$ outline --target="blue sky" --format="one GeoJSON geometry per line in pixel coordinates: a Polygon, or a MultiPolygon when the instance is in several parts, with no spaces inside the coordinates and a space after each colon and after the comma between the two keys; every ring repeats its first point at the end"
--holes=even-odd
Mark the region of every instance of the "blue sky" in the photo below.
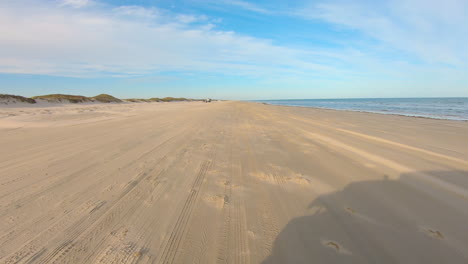
{"type": "Polygon", "coordinates": [[[304,0],[296,1],[186,0],[4,0],[0,2],[0,92],[29,96],[53,93],[92,95],[107,93],[123,98],[142,97],[182,96],[196,98],[251,99],[307,98],[413,97],[468,96],[468,0],[380,0],[304,0]]]}

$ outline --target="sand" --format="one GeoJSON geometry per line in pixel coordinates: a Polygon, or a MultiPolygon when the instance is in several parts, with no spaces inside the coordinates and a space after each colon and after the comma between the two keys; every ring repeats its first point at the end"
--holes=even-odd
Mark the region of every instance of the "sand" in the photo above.
{"type": "Polygon", "coordinates": [[[0,263],[344,263],[468,263],[468,122],[447,121],[387,115],[268,105],[244,102],[175,103],[71,105],[58,107],[0,108],[0,263]]]}

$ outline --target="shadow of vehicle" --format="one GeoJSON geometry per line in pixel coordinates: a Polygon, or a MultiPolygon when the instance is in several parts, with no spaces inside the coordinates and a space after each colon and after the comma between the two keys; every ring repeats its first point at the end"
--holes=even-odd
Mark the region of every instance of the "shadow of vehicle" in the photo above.
{"type": "Polygon", "coordinates": [[[351,183],[340,191],[320,196],[309,204],[312,214],[292,219],[280,233],[274,243],[271,254],[262,264],[292,263],[468,263],[468,197],[455,193],[451,187],[468,191],[468,171],[427,171],[400,175],[398,180],[383,179],[351,183]],[[438,181],[444,183],[439,186],[438,181]]]}

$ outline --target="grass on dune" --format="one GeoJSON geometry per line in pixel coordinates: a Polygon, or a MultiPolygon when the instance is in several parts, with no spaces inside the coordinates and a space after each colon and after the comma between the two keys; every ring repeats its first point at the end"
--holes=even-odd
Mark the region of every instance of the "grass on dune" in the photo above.
{"type": "Polygon", "coordinates": [[[5,94],[0,94],[0,99],[13,100],[17,101],[22,102],[33,104],[37,103],[36,102],[34,99],[21,96],[5,94]]]}
{"type": "Polygon", "coordinates": [[[37,102],[36,99],[44,100],[51,103],[67,103],[65,102],[76,103],[98,102],[105,103],[111,103],[132,102],[136,103],[147,102],[167,102],[190,101],[200,101],[202,100],[184,98],[182,97],[171,97],[143,99],[138,99],[134,98],[122,100],[108,94],[100,94],[96,96],[92,97],[88,97],[79,95],[57,94],[53,94],[36,96],[29,98],[21,96],[12,95],[4,94],[0,94],[0,99],[7,99],[30,103],[32,104],[37,102]]]}
{"type": "Polygon", "coordinates": [[[49,102],[61,102],[66,100],[70,102],[71,103],[80,103],[89,102],[93,101],[89,98],[84,96],[76,95],[55,94],[54,94],[49,94],[51,95],[46,95],[31,97],[34,99],[40,99],[45,100],[49,102]]]}
{"type": "Polygon", "coordinates": [[[105,103],[110,103],[114,102],[115,103],[119,103],[123,101],[113,96],[106,94],[101,94],[96,96],[95,96],[91,98],[97,101],[105,103]]]}

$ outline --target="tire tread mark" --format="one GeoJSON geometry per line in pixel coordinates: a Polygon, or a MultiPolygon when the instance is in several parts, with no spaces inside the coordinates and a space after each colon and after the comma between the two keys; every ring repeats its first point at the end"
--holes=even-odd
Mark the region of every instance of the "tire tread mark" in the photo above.
{"type": "MultiPolygon", "coordinates": [[[[75,245],[72,242],[87,228],[82,225],[88,217],[89,219],[89,214],[81,219],[84,221],[78,221],[78,226],[68,228],[74,229],[71,234],[72,239],[67,240],[66,242],[62,243],[57,247],[49,254],[45,257],[39,256],[41,259],[38,263],[53,263],[53,261],[57,255],[56,251],[69,250],[75,245]],[[63,247],[64,243],[67,243],[68,247],[64,246],[63,247]]],[[[33,239],[28,242],[20,251],[15,253],[5,260],[5,263],[17,263],[20,255],[21,256],[20,260],[30,255],[35,251],[36,251],[34,243],[35,241],[40,235],[33,239]]],[[[122,198],[128,194],[148,175],[148,171],[144,171],[139,173],[137,177],[128,184],[125,189],[121,192],[117,198],[114,203],[118,203],[122,198]]],[[[148,156],[153,152],[158,150],[158,146],[159,147],[163,146],[178,136],[174,135],[149,151],[143,154],[140,158],[148,156]]],[[[115,205],[111,205],[106,211],[107,211],[115,205]]],[[[164,156],[161,160],[165,158],[164,156]]],[[[54,226],[58,224],[56,223],[54,226]]]]}
{"type": "Polygon", "coordinates": [[[185,202],[181,212],[177,220],[173,230],[168,241],[165,246],[161,256],[161,263],[173,263],[174,261],[182,239],[185,233],[186,228],[193,210],[193,207],[197,199],[200,189],[205,177],[206,173],[211,165],[211,161],[210,160],[203,162],[195,179],[191,189],[190,193],[185,202]]]}

